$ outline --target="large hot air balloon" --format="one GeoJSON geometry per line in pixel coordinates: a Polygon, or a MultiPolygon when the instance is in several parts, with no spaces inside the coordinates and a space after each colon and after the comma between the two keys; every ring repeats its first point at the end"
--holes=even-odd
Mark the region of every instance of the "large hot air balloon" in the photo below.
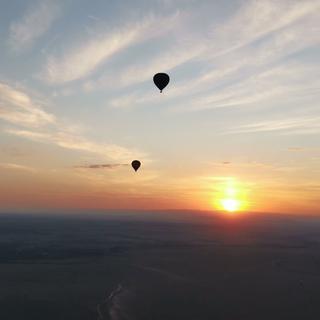
{"type": "Polygon", "coordinates": [[[158,73],[154,75],[153,80],[156,86],[159,88],[160,92],[167,86],[170,80],[170,78],[168,74],[164,73],[158,73]]]}
{"type": "Polygon", "coordinates": [[[138,160],[133,160],[131,164],[131,165],[136,172],[140,167],[141,165],[141,162],[138,160]]]}

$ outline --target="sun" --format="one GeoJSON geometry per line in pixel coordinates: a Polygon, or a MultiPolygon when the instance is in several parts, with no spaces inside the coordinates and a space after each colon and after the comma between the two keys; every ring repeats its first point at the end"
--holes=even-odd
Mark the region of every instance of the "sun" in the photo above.
{"type": "Polygon", "coordinates": [[[224,210],[230,212],[234,212],[239,210],[240,208],[240,201],[235,199],[222,199],[221,201],[221,205],[224,210]]]}
{"type": "Polygon", "coordinates": [[[215,188],[214,197],[213,199],[214,203],[214,207],[220,211],[232,213],[239,212],[246,210],[248,201],[247,200],[247,188],[241,183],[232,178],[227,178],[220,183],[217,183],[214,188],[215,188]]]}

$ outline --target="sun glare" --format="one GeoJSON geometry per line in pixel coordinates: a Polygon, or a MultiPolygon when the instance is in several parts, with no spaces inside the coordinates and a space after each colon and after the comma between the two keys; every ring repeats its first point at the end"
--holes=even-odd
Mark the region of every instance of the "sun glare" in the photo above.
{"type": "Polygon", "coordinates": [[[235,199],[222,199],[221,202],[222,208],[227,211],[229,212],[233,212],[239,210],[240,206],[240,201],[239,201],[235,199]]]}
{"type": "Polygon", "coordinates": [[[246,193],[246,188],[237,181],[236,182],[233,178],[229,178],[215,186],[214,202],[214,206],[219,210],[231,213],[242,211],[247,208],[246,193]]]}

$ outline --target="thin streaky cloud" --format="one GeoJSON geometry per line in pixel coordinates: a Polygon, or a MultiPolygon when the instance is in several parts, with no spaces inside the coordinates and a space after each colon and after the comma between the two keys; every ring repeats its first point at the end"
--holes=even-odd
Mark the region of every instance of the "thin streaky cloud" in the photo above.
{"type": "Polygon", "coordinates": [[[92,164],[86,165],[74,166],[74,168],[81,169],[114,169],[125,166],[127,166],[130,164],[117,163],[113,163],[111,164],[92,164]]]}
{"type": "MultiPolygon", "coordinates": [[[[279,54],[281,41],[287,55],[286,41],[288,46],[297,36],[292,31],[292,24],[298,24],[301,19],[308,17],[316,10],[314,2],[306,3],[301,7],[296,5],[293,7],[288,4],[279,7],[268,1],[251,1],[243,7],[240,7],[239,11],[225,23],[225,27],[216,30],[208,36],[199,36],[199,34],[195,34],[186,41],[181,41],[182,45],[175,44],[168,53],[162,53],[159,57],[153,58],[149,61],[145,61],[139,66],[135,66],[127,68],[118,76],[112,78],[113,82],[119,80],[118,86],[126,85],[147,80],[152,75],[154,70],[162,70],[167,71],[176,67],[194,58],[205,61],[209,61],[220,56],[228,55],[232,51],[248,45],[253,42],[266,36],[266,34],[277,36],[280,29],[290,26],[290,37],[285,33],[281,39],[277,39],[277,48],[262,48],[258,56],[254,55],[254,62],[249,58],[231,61],[229,60],[224,65],[225,70],[215,70],[208,74],[205,74],[200,80],[195,79],[201,87],[209,80],[213,80],[222,75],[228,74],[233,71],[237,70],[245,64],[262,64],[261,59],[271,59],[272,53],[279,54]],[[277,19],[277,23],[274,22],[274,13],[285,19],[277,19]],[[240,43],[234,47],[233,40],[236,34],[237,36],[236,40],[240,43]],[[257,21],[265,23],[262,27],[257,28],[257,21]],[[239,37],[239,30],[244,30],[240,35],[244,38],[239,37]],[[137,81],[136,74],[141,75],[137,81]],[[255,30],[251,32],[247,32],[247,30],[255,30]],[[251,19],[254,15],[255,19],[251,19]]],[[[311,42],[311,39],[319,40],[309,34],[308,38],[304,37],[305,29],[298,25],[297,30],[302,37],[299,38],[300,47],[306,46],[305,42],[311,42]]],[[[191,83],[183,93],[195,86],[193,82],[191,83]]],[[[316,29],[312,34],[317,34],[316,29]]],[[[186,35],[180,35],[183,39],[186,35]]],[[[105,78],[110,82],[110,78],[105,78]]]]}
{"type": "Polygon", "coordinates": [[[115,160],[126,160],[128,161],[136,156],[147,156],[143,153],[113,144],[100,144],[87,139],[78,133],[78,128],[73,124],[69,124],[62,121],[54,115],[43,110],[41,106],[26,92],[15,88],[5,83],[0,83],[0,119],[21,128],[8,128],[4,130],[6,133],[36,141],[45,143],[49,143],[57,145],[63,148],[98,154],[100,156],[115,160]]]}
{"type": "Polygon", "coordinates": [[[66,149],[68,149],[86,152],[93,153],[112,160],[119,160],[128,161],[133,158],[138,156],[147,158],[145,154],[135,150],[130,150],[130,149],[113,144],[100,144],[89,140],[82,136],[68,133],[64,132],[62,128],[58,129],[58,128],[53,132],[42,132],[27,130],[7,129],[6,132],[13,135],[29,139],[35,141],[54,144],[66,149]]]}
{"type": "Polygon", "coordinates": [[[277,32],[278,31],[297,22],[301,19],[315,12],[320,9],[320,5],[319,1],[315,0],[300,2],[302,1],[288,1],[262,0],[260,1],[247,1],[230,20],[213,32],[216,38],[217,44],[213,52],[213,57],[219,56],[238,49],[242,47],[247,46],[256,41],[277,32]]]}
{"type": "Polygon", "coordinates": [[[14,124],[30,127],[39,127],[55,123],[56,119],[54,115],[43,110],[41,106],[36,102],[27,94],[23,91],[15,88],[7,84],[0,82],[0,119],[1,119],[14,124]]]}
{"type": "Polygon", "coordinates": [[[147,39],[159,36],[164,33],[168,32],[175,23],[180,14],[175,14],[167,17],[160,17],[150,16],[139,22],[133,23],[124,27],[115,28],[112,32],[99,32],[93,37],[89,37],[81,43],[75,44],[60,56],[49,56],[44,70],[41,76],[47,82],[53,84],[62,84],[87,77],[96,70],[97,67],[104,63],[114,55],[130,46],[137,44],[147,39]],[[160,25],[166,26],[160,30],[156,27],[160,25]]]}
{"type": "Polygon", "coordinates": [[[286,134],[295,134],[298,132],[305,131],[305,133],[315,133],[320,132],[320,117],[307,117],[303,118],[298,118],[278,120],[266,121],[261,122],[257,122],[250,124],[240,126],[237,128],[226,132],[230,134],[247,133],[267,132],[278,131],[286,131],[286,134]]]}
{"type": "MultiPolygon", "coordinates": [[[[242,26],[239,25],[239,16],[244,15],[243,22],[250,18],[248,10],[262,19],[258,9],[253,7],[257,6],[256,2],[249,4],[247,9],[240,8],[238,13],[227,22],[228,28],[218,29],[210,36],[212,44],[208,43],[203,51],[203,37],[192,39],[192,50],[187,50],[183,47],[180,48],[182,55],[176,54],[179,48],[173,48],[162,57],[151,60],[149,72],[149,61],[144,62],[144,66],[133,66],[126,69],[113,76],[109,75],[96,83],[97,87],[102,84],[108,86],[112,77],[112,86],[120,86],[132,83],[134,73],[143,75],[137,81],[142,82],[146,77],[150,78],[152,63],[156,63],[156,71],[163,66],[169,69],[194,58],[210,65],[199,75],[187,81],[179,82],[172,86],[165,99],[168,100],[182,97],[198,95],[193,102],[182,103],[182,107],[178,105],[175,109],[188,110],[198,110],[226,106],[230,106],[256,102],[288,94],[291,84],[295,84],[295,91],[298,83],[294,83],[295,77],[291,77],[287,83],[282,83],[280,87],[275,85],[269,90],[256,89],[255,76],[274,68],[274,65],[285,59],[292,54],[319,44],[319,35],[320,29],[318,22],[320,16],[316,6],[312,1],[300,12],[286,6],[276,7],[273,2],[272,12],[279,10],[284,17],[286,10],[294,10],[290,19],[278,26],[282,27],[274,29],[274,22],[271,14],[264,18],[264,23],[268,25],[268,37],[263,33],[253,34],[250,42],[247,37],[242,45],[230,50],[233,46],[233,38],[240,28],[245,28],[249,21],[242,26]],[[215,94],[207,95],[212,92],[212,87],[220,85],[220,89],[215,94]],[[170,64],[165,65],[166,57],[172,55],[170,64]],[[250,44],[258,39],[259,34],[260,44],[254,46],[250,44]],[[236,84],[228,85],[228,82],[233,82],[238,79],[236,84]],[[219,55],[215,55],[221,48],[223,49],[219,55]],[[251,80],[243,77],[251,77],[251,80]]],[[[110,101],[110,106],[124,107],[146,103],[153,99],[152,95],[136,92],[110,101]]],[[[307,90],[305,83],[301,81],[303,87],[307,90]]],[[[95,83],[91,83],[91,89],[95,87],[95,83]]],[[[270,85],[275,82],[271,80],[270,85]]],[[[286,67],[291,68],[288,64],[286,67]]]]}
{"type": "MultiPolygon", "coordinates": [[[[218,58],[211,60],[213,70],[205,73],[201,77],[194,79],[191,84],[187,84],[176,88],[176,94],[183,95],[191,91],[194,92],[204,93],[212,85],[233,79],[242,78],[245,73],[253,76],[260,73],[265,70],[274,69],[273,64],[276,64],[290,55],[312,46],[318,45],[319,41],[318,35],[320,31],[319,27],[315,27],[318,20],[314,17],[308,17],[308,23],[298,23],[288,29],[283,29],[273,34],[272,37],[262,41],[260,45],[256,47],[252,46],[242,47],[236,54],[226,54],[218,58]],[[304,37],[307,32],[309,37],[304,37]]],[[[237,31],[233,29],[233,34],[237,31]]],[[[292,68],[292,66],[287,67],[292,68]]]]}
{"type": "Polygon", "coordinates": [[[316,97],[319,93],[313,89],[319,87],[319,71],[314,68],[294,63],[288,63],[280,66],[260,71],[243,78],[241,82],[236,83],[211,92],[206,93],[202,93],[181,106],[179,104],[174,108],[179,111],[196,111],[216,108],[255,105],[260,105],[268,103],[270,105],[278,104],[281,100],[281,104],[299,99],[309,99],[310,96],[316,97]]]}
{"type": "Polygon", "coordinates": [[[61,8],[58,2],[49,0],[45,0],[43,1],[39,1],[32,5],[28,7],[26,12],[24,14],[19,20],[15,21],[10,25],[9,42],[10,47],[15,50],[18,51],[30,48],[31,46],[49,30],[51,26],[59,17],[61,13],[61,8]]]}
{"type": "Polygon", "coordinates": [[[124,68],[123,70],[119,70],[118,75],[105,75],[96,80],[89,83],[91,89],[99,89],[112,86],[119,87],[124,87],[145,82],[152,78],[156,70],[160,70],[163,72],[167,72],[199,56],[204,51],[204,47],[200,43],[196,45],[187,43],[187,45],[178,43],[166,53],[162,53],[151,59],[142,61],[138,64],[124,68]]]}

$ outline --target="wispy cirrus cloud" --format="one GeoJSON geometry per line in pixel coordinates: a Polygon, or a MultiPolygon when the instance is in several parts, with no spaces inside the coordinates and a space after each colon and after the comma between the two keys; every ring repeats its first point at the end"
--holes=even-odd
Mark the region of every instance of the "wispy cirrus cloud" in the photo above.
{"type": "Polygon", "coordinates": [[[227,22],[223,24],[214,31],[214,35],[216,40],[215,50],[212,55],[213,57],[237,50],[242,47],[247,46],[256,41],[276,33],[282,29],[299,22],[299,20],[317,12],[320,8],[320,4],[317,0],[303,1],[287,1],[264,0],[260,1],[247,1],[227,22]]]}
{"type": "Polygon", "coordinates": [[[176,108],[181,110],[192,111],[225,107],[229,107],[246,106],[256,104],[262,105],[268,103],[272,105],[278,104],[280,100],[282,104],[291,101],[295,101],[298,99],[306,100],[311,96],[316,96],[320,93],[316,90],[319,85],[319,70],[311,66],[294,63],[287,63],[279,66],[263,69],[247,76],[243,78],[241,82],[237,82],[204,94],[197,95],[182,107],[178,106],[176,108]]]}
{"type": "Polygon", "coordinates": [[[103,144],[94,142],[89,140],[82,136],[76,134],[72,134],[64,131],[62,127],[60,127],[53,131],[35,131],[27,130],[7,129],[6,132],[13,135],[44,143],[49,143],[54,144],[66,149],[81,151],[86,152],[93,153],[102,157],[114,160],[129,160],[138,156],[145,157],[147,156],[143,153],[113,144],[103,144]]]}
{"type": "Polygon", "coordinates": [[[43,110],[43,108],[36,102],[32,100],[30,96],[21,90],[12,87],[4,83],[0,83],[0,118],[8,122],[19,125],[30,127],[39,127],[55,123],[56,119],[54,115],[43,110]]]}
{"type": "Polygon", "coordinates": [[[15,125],[15,127],[7,128],[4,131],[9,134],[44,143],[54,144],[66,149],[74,150],[92,153],[100,156],[114,160],[120,160],[127,161],[138,156],[146,156],[146,154],[114,144],[103,144],[92,141],[84,137],[79,132],[68,129],[73,126],[71,126],[62,121],[52,114],[43,110],[42,106],[38,103],[28,94],[24,91],[0,82],[0,119],[10,124],[15,125]]]}
{"type": "Polygon", "coordinates": [[[273,132],[271,131],[283,132],[283,134],[297,134],[297,133],[301,134],[305,133],[306,134],[315,134],[320,133],[320,116],[318,117],[305,117],[286,119],[275,120],[258,122],[250,124],[243,125],[236,128],[227,132],[229,134],[265,132],[273,132]]]}
{"type": "Polygon", "coordinates": [[[181,46],[177,38],[174,48],[170,48],[168,52],[166,52],[144,61],[141,59],[140,63],[135,63],[131,66],[126,66],[116,74],[105,74],[96,80],[87,82],[85,85],[91,90],[114,86],[123,87],[139,84],[151,79],[152,79],[156,69],[162,72],[167,72],[172,69],[190,61],[191,60],[199,56],[204,50],[204,45],[199,42],[196,46],[192,41],[191,43],[182,41],[181,46]]]}
{"type": "MultiPolygon", "coordinates": [[[[200,110],[225,106],[244,105],[261,101],[265,101],[282,96],[288,97],[292,91],[301,90],[309,90],[308,86],[319,77],[314,69],[306,67],[304,77],[297,81],[297,77],[288,77],[282,69],[280,77],[272,79],[272,75],[267,79],[262,79],[262,74],[265,78],[269,71],[282,64],[286,68],[292,68],[286,60],[293,54],[319,44],[319,37],[320,27],[318,23],[320,16],[320,6],[318,1],[295,2],[289,1],[247,1],[237,11],[220,26],[212,27],[212,31],[202,35],[193,34],[188,39],[189,49],[183,42],[181,47],[172,46],[163,56],[149,58],[151,71],[147,60],[140,65],[131,66],[118,73],[113,79],[112,85],[122,86],[133,83],[134,79],[133,74],[142,74],[141,78],[135,81],[140,82],[152,77],[152,65],[156,66],[153,70],[164,68],[170,73],[170,69],[194,59],[206,66],[196,75],[181,82],[175,82],[164,99],[167,103],[174,99],[189,99],[180,103],[175,101],[176,109],[183,110],[200,110]],[[307,70],[312,71],[309,77],[308,84],[304,81],[307,70]],[[171,63],[166,63],[166,57],[172,55],[171,63]]],[[[131,92],[126,96],[113,99],[108,103],[112,106],[122,107],[145,104],[155,97],[148,98],[148,93],[131,92]]],[[[108,85],[110,76],[106,76],[104,85],[108,85]]],[[[301,76],[301,69],[294,68],[301,76]]]]}
{"type": "Polygon", "coordinates": [[[21,18],[10,25],[9,44],[11,48],[17,51],[30,48],[34,43],[48,31],[55,20],[57,20],[61,13],[61,7],[57,1],[47,0],[42,1],[38,1],[27,8],[27,10],[21,18]]]}
{"type": "Polygon", "coordinates": [[[157,37],[168,32],[178,19],[180,14],[179,13],[164,17],[157,17],[151,15],[138,22],[132,23],[124,27],[120,27],[116,28],[112,31],[97,31],[94,36],[88,36],[87,39],[71,46],[66,52],[58,56],[49,56],[45,67],[41,76],[47,82],[53,84],[62,84],[85,78],[94,72],[96,68],[119,52],[131,46],[151,38],[157,37]]]}

